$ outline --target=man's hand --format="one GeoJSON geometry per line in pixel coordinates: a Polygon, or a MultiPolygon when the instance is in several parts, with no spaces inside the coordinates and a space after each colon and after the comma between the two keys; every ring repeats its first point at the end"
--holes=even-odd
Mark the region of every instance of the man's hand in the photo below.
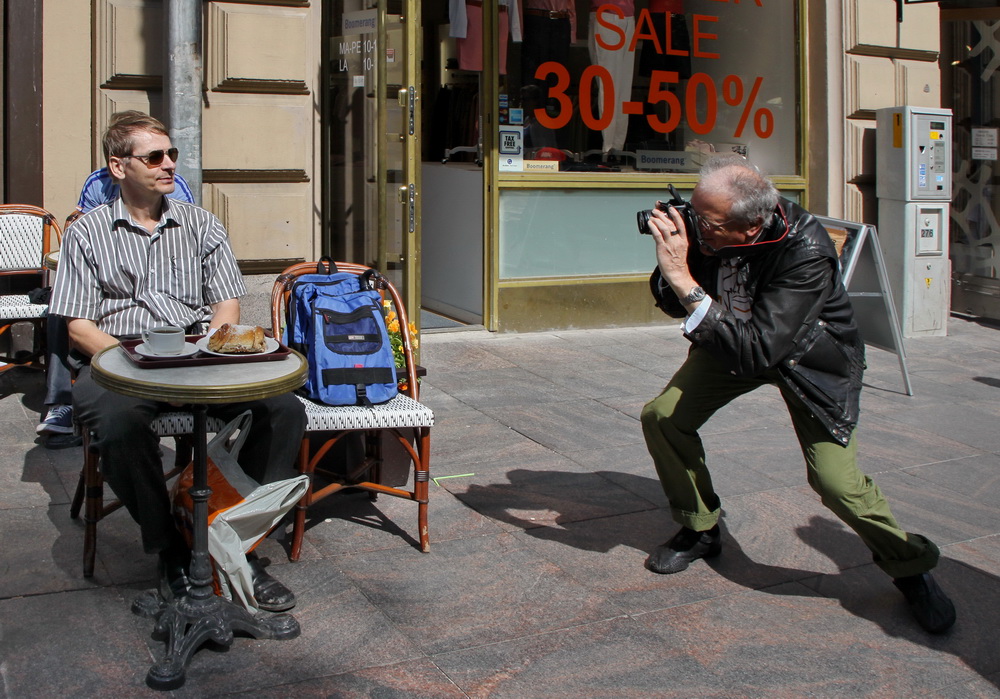
{"type": "Polygon", "coordinates": [[[668,213],[653,209],[649,225],[655,244],[657,261],[662,277],[672,288],[678,298],[684,297],[698,284],[691,275],[687,263],[689,241],[685,223],[683,219],[674,207],[670,207],[668,213]]]}

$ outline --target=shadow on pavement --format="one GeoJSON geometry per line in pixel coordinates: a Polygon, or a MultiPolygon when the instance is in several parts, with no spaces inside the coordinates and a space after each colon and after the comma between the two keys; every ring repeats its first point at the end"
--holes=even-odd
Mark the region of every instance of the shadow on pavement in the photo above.
{"type": "MultiPolygon", "coordinates": [[[[927,634],[914,622],[905,602],[888,577],[872,563],[867,563],[867,552],[859,538],[831,515],[829,519],[817,515],[793,531],[799,540],[834,563],[840,572],[834,574],[758,562],[748,555],[737,536],[727,526],[723,512],[723,551],[719,557],[693,565],[708,565],[721,576],[743,587],[775,595],[816,596],[835,600],[852,615],[877,624],[886,635],[952,654],[991,683],[1000,686],[993,642],[983,642],[994,637],[1000,618],[1000,579],[986,571],[943,556],[933,575],[956,604],[958,620],[954,628],[940,636],[927,634]]],[[[520,469],[507,472],[508,484],[469,485],[467,489],[453,494],[483,515],[519,527],[529,536],[586,551],[608,553],[620,545],[648,553],[674,533],[677,525],[670,524],[667,532],[658,528],[643,529],[618,522],[626,515],[642,512],[640,500],[632,503],[637,509],[612,512],[610,505],[602,510],[594,501],[593,493],[603,493],[607,501],[628,501],[619,489],[633,494],[660,490],[657,479],[616,472],[577,473],[548,471],[542,476],[520,469]],[[524,512],[553,512],[542,521],[525,517],[524,512]]],[[[780,538],[792,536],[792,532],[776,532],[771,547],[777,557],[782,553],[780,538]]],[[[670,522],[667,510],[650,506],[658,514],[657,521],[670,522]]]]}

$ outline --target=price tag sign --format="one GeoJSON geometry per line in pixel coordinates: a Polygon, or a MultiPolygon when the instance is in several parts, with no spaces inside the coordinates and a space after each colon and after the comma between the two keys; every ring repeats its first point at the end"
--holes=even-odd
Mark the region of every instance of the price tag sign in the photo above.
{"type": "Polygon", "coordinates": [[[973,148],[997,148],[1000,143],[998,139],[998,129],[994,128],[971,128],[972,144],[973,148]]]}

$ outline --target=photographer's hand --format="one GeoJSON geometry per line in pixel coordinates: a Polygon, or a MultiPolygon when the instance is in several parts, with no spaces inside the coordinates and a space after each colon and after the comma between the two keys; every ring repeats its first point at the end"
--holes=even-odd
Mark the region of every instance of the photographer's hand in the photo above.
{"type": "MultiPolygon", "coordinates": [[[[699,284],[691,275],[687,262],[689,239],[684,220],[674,208],[670,207],[669,214],[654,208],[649,224],[655,244],[657,261],[662,278],[669,284],[679,300],[687,295],[699,284]]],[[[697,307],[698,303],[684,305],[689,313],[697,307]]]]}

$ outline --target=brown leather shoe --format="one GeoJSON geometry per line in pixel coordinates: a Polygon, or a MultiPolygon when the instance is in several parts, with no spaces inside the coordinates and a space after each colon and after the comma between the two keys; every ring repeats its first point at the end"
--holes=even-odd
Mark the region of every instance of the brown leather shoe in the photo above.
{"type": "Polygon", "coordinates": [[[701,532],[684,527],[674,535],[672,539],[655,549],[646,560],[646,565],[651,571],[661,574],[671,574],[680,572],[686,569],[690,563],[698,559],[717,556],[721,550],[721,534],[718,524],[711,529],[701,532]]]}

